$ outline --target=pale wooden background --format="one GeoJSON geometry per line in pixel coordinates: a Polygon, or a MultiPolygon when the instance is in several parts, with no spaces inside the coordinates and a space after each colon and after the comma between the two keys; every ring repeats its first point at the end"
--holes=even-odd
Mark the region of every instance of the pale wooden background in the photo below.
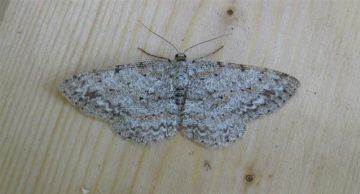
{"type": "Polygon", "coordinates": [[[68,1],[52,0],[0,0],[0,194],[26,193],[47,194],[82,193],[81,188],[86,188],[92,193],[153,193],[160,194],[177,193],[181,194],[194,193],[266,193],[281,194],[360,193],[360,187],[360,28],[360,1],[250,1],[192,0],[180,1],[170,0],[158,1],[72,0],[68,1]],[[208,150],[196,145],[179,135],[162,143],[146,147],[127,142],[114,135],[107,124],[83,115],[66,101],[57,90],[57,85],[65,78],[83,71],[151,59],[136,50],[138,46],[163,56],[174,57],[174,50],[142,27],[136,20],[140,20],[181,48],[217,35],[229,32],[233,35],[192,50],[187,56],[196,57],[206,53],[223,44],[225,49],[209,59],[263,66],[286,72],[298,78],[302,85],[296,96],[280,111],[250,124],[243,139],[230,147],[220,150],[208,150]],[[245,180],[246,175],[254,176],[254,180],[249,182],[245,180]],[[205,159],[211,166],[211,170],[204,167],[205,159]]]}

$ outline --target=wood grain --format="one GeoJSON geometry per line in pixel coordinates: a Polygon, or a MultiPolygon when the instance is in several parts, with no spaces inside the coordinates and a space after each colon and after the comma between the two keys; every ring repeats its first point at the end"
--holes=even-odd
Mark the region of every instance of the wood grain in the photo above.
{"type": "Polygon", "coordinates": [[[324,0],[286,1],[186,0],[182,1],[168,0],[159,1],[73,0],[69,1],[47,0],[1,0],[0,5],[0,193],[55,193],[81,193],[81,188],[86,188],[92,193],[182,193],[314,193],[346,193],[351,194],[360,192],[360,65],[360,1],[331,1],[324,0]],[[146,147],[127,142],[114,135],[107,124],[83,115],[66,101],[57,90],[57,85],[69,75],[96,68],[100,68],[152,59],[137,51],[137,46],[162,56],[173,57],[175,53],[173,49],[138,24],[138,19],[182,49],[202,40],[226,33],[233,35],[192,50],[188,55],[191,59],[205,54],[221,45],[226,47],[210,59],[268,67],[288,73],[298,78],[302,85],[296,96],[281,111],[251,123],[243,139],[230,147],[220,150],[203,149],[179,135],[165,142],[146,147]]]}

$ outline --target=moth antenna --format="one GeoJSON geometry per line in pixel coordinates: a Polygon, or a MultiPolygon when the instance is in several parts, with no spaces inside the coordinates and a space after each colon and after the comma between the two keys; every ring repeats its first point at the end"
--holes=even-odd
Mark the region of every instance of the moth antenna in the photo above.
{"type": "Polygon", "coordinates": [[[138,50],[139,50],[147,55],[149,55],[149,56],[161,59],[164,59],[170,62],[171,60],[168,58],[163,57],[152,54],[148,52],[141,48],[138,48],[138,50]]]}
{"type": "Polygon", "coordinates": [[[165,38],[153,31],[148,27],[140,21],[138,19],[139,24],[140,23],[148,30],[152,33],[154,34],[166,42],[174,48],[177,52],[178,54],[179,52],[179,50],[173,45],[175,44],[173,44],[169,41],[165,39],[165,38]]]}
{"type": "Polygon", "coordinates": [[[193,62],[197,60],[199,60],[203,58],[207,57],[214,54],[220,50],[224,48],[223,44],[222,46],[210,53],[204,56],[193,59],[193,62]]]}
{"type": "Polygon", "coordinates": [[[184,54],[189,50],[197,46],[211,41],[221,38],[225,36],[228,36],[232,34],[230,33],[228,34],[224,34],[208,40],[206,40],[191,46],[189,48],[185,49],[184,53],[183,51],[184,54]]]}

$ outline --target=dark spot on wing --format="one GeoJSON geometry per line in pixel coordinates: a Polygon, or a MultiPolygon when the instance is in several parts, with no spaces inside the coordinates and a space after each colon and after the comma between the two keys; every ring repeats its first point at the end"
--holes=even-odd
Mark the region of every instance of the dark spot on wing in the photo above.
{"type": "Polygon", "coordinates": [[[135,66],[140,67],[142,68],[146,66],[143,62],[141,62],[135,66]]]}
{"type": "Polygon", "coordinates": [[[284,73],[280,73],[279,76],[280,78],[284,79],[289,77],[290,76],[284,73]]]}
{"type": "Polygon", "coordinates": [[[217,61],[217,65],[221,67],[224,67],[225,66],[224,63],[219,61],[218,63],[217,61]]]}
{"type": "Polygon", "coordinates": [[[73,75],[73,79],[75,79],[79,80],[81,78],[79,76],[75,75],[73,75]]]}
{"type": "Polygon", "coordinates": [[[276,94],[275,92],[271,90],[267,90],[265,89],[261,94],[265,96],[269,97],[276,94]]]}
{"type": "Polygon", "coordinates": [[[240,65],[240,69],[242,72],[246,71],[246,67],[244,65],[240,65]]]}
{"type": "Polygon", "coordinates": [[[115,73],[119,73],[120,72],[120,68],[118,67],[115,68],[115,73]]]}
{"type": "Polygon", "coordinates": [[[90,99],[97,98],[95,97],[101,96],[96,92],[98,91],[87,91],[85,95],[85,97],[89,98],[90,99]]]}

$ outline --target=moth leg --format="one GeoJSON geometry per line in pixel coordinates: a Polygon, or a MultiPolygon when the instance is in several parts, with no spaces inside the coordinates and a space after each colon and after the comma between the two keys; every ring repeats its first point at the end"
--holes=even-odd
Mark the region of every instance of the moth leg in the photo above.
{"type": "Polygon", "coordinates": [[[216,53],[222,49],[224,48],[223,44],[222,46],[210,53],[204,56],[193,59],[193,62],[197,60],[199,60],[203,58],[205,58],[216,53]]]}
{"type": "Polygon", "coordinates": [[[145,54],[150,56],[153,57],[161,59],[168,60],[170,62],[172,61],[168,58],[163,57],[152,54],[148,52],[141,48],[138,48],[139,50],[145,54]]]}

